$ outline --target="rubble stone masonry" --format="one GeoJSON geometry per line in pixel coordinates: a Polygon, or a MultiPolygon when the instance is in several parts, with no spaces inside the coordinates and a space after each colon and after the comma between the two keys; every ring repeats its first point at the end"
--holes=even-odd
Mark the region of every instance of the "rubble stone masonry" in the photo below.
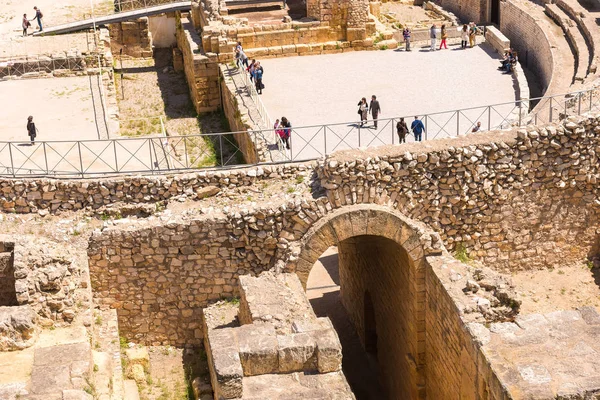
{"type": "MultiPolygon", "coordinates": [[[[302,247],[301,239],[315,223],[336,209],[356,204],[380,205],[425,223],[439,233],[445,245],[452,249],[459,243],[475,258],[496,269],[509,270],[541,268],[581,260],[588,255],[599,235],[600,197],[598,185],[599,121],[597,116],[568,121],[563,125],[480,134],[459,138],[365,150],[344,151],[333,155],[316,167],[322,193],[268,207],[241,209],[235,206],[212,210],[194,217],[177,216],[166,222],[158,219],[107,229],[92,236],[89,251],[90,272],[97,299],[118,309],[121,330],[141,341],[180,344],[201,340],[202,334],[199,324],[201,308],[213,300],[234,295],[236,276],[294,264],[302,247]]],[[[130,187],[140,191],[147,185],[135,180],[130,187]]],[[[160,178],[153,178],[154,191],[161,187],[160,178]]],[[[231,181],[215,179],[217,185],[229,185],[231,181]]],[[[271,179],[279,179],[284,174],[270,173],[271,179]]],[[[144,195],[137,195],[137,201],[144,201],[144,195]]]]}

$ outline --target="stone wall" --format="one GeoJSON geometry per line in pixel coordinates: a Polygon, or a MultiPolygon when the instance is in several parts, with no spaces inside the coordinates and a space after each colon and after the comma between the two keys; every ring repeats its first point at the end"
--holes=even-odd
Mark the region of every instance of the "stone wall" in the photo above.
{"type": "Polygon", "coordinates": [[[500,2],[500,30],[510,39],[512,47],[518,51],[520,62],[525,65],[537,76],[543,92],[550,86],[552,79],[554,64],[554,58],[551,44],[547,35],[543,28],[539,25],[534,17],[530,16],[526,9],[516,1],[510,0],[500,2]]]}
{"type": "Polygon", "coordinates": [[[422,281],[413,262],[403,248],[391,240],[375,236],[357,236],[340,242],[338,246],[340,283],[340,298],[364,346],[379,361],[382,386],[390,399],[403,398],[405,394],[410,393],[409,398],[417,398],[418,375],[416,369],[418,349],[417,326],[417,304],[424,301],[424,291],[415,283],[422,281]],[[372,307],[372,321],[365,321],[369,316],[365,315],[368,307],[372,307]],[[411,356],[414,362],[407,362],[411,356]]]}
{"type": "Polygon", "coordinates": [[[88,276],[84,272],[85,260],[80,253],[71,248],[60,247],[53,243],[31,237],[0,237],[4,241],[0,242],[0,263],[6,264],[10,268],[5,268],[0,296],[4,297],[10,293],[10,302],[0,303],[0,306],[29,306],[38,316],[42,325],[47,326],[72,321],[78,312],[77,300],[88,301],[80,297],[78,289],[88,287],[88,276]]]}
{"type": "Polygon", "coordinates": [[[123,55],[134,57],[141,57],[148,58],[153,56],[151,36],[149,32],[149,25],[147,16],[133,21],[129,21],[114,23],[109,25],[111,50],[113,54],[120,55],[122,50],[123,55]]]}
{"type": "Polygon", "coordinates": [[[486,399],[505,400],[512,399],[490,365],[490,361],[480,348],[482,343],[478,341],[479,327],[483,327],[483,324],[465,321],[465,295],[456,283],[467,280],[464,265],[449,257],[427,256],[426,261],[425,283],[426,289],[426,354],[427,398],[438,399],[486,399]]]}
{"type": "Polygon", "coordinates": [[[193,25],[187,17],[178,15],[176,36],[177,38],[177,45],[183,56],[184,70],[188,84],[191,98],[197,113],[211,112],[220,109],[221,103],[219,81],[219,73],[218,58],[216,54],[203,54],[203,50],[201,41],[193,25]]]}
{"type": "Polygon", "coordinates": [[[483,23],[487,22],[487,0],[435,0],[434,2],[446,10],[456,15],[464,22],[470,22],[483,23]]]}
{"type": "MultiPolygon", "coordinates": [[[[411,144],[361,151],[346,151],[335,154],[316,169],[324,195],[241,212],[236,208],[210,211],[191,220],[176,218],[164,222],[159,219],[124,228],[112,228],[91,237],[89,251],[90,269],[96,294],[101,303],[118,309],[123,332],[140,341],[180,344],[200,339],[201,333],[197,324],[201,308],[210,301],[235,295],[235,277],[240,274],[257,273],[296,259],[302,245],[297,242],[313,225],[332,210],[354,204],[381,204],[427,224],[438,232],[446,245],[453,249],[458,243],[466,248],[470,256],[498,269],[509,270],[543,268],[582,261],[587,256],[599,234],[600,208],[598,157],[600,146],[597,118],[585,118],[578,122],[570,121],[564,126],[482,134],[421,144],[411,144]]],[[[193,184],[187,180],[153,196],[163,198],[193,184]]],[[[110,188],[107,193],[125,191],[123,182],[110,188]]],[[[279,172],[269,172],[269,176],[283,177],[279,172]]]]}
{"type": "Polygon", "coordinates": [[[301,170],[312,168],[313,163],[265,166],[224,170],[207,170],[193,173],[173,175],[143,176],[81,180],[39,179],[0,179],[0,206],[4,212],[28,213],[43,210],[58,212],[69,210],[94,209],[117,203],[154,203],[180,197],[196,198],[199,190],[210,186],[220,188],[250,186],[265,180],[288,179],[294,176],[301,170]]]}
{"type": "Polygon", "coordinates": [[[463,139],[440,140],[427,145],[407,145],[401,150],[344,151],[333,155],[318,172],[330,202],[337,206],[356,203],[391,204],[405,215],[423,221],[440,233],[447,246],[453,248],[459,243],[467,248],[471,256],[480,259],[487,265],[505,269],[531,269],[563,264],[583,259],[595,236],[600,215],[600,193],[598,188],[600,139],[597,131],[598,119],[589,117],[558,126],[476,135],[463,139]]]}

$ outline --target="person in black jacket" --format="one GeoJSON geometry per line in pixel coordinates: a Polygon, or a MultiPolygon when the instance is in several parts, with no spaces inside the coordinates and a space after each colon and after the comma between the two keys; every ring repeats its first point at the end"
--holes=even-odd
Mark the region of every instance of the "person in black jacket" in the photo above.
{"type": "Polygon", "coordinates": [[[378,121],[377,122],[378,117],[381,112],[380,104],[377,100],[375,95],[372,95],[372,98],[369,107],[370,111],[371,111],[374,122],[374,126],[376,130],[377,129],[377,125],[378,121]]]}
{"type": "Polygon", "coordinates": [[[27,128],[28,134],[30,138],[31,144],[33,145],[35,140],[36,134],[36,129],[35,125],[33,121],[33,116],[29,116],[27,120],[27,128]]]}

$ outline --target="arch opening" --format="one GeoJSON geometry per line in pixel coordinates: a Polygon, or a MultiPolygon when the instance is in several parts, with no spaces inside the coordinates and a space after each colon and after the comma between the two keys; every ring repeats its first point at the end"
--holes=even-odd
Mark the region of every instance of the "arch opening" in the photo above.
{"type": "Polygon", "coordinates": [[[327,249],[314,264],[308,276],[307,294],[317,316],[326,316],[331,319],[342,344],[343,370],[358,400],[383,399],[409,399],[417,397],[418,376],[417,359],[418,348],[417,327],[417,302],[415,266],[406,250],[394,240],[374,235],[361,235],[348,238],[327,249]]]}

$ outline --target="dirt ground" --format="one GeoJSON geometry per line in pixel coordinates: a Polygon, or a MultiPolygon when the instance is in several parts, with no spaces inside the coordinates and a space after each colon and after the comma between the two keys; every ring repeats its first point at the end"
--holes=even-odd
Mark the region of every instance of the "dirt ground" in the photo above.
{"type": "Polygon", "coordinates": [[[11,100],[4,102],[0,110],[0,141],[24,141],[29,140],[26,129],[27,117],[32,115],[39,131],[36,140],[42,141],[99,139],[99,135],[105,133],[104,123],[101,114],[97,114],[100,126],[96,126],[96,114],[101,111],[99,91],[97,85],[97,77],[91,76],[73,77],[9,81],[0,83],[2,97],[11,100]]]}
{"type": "Polygon", "coordinates": [[[199,348],[194,348],[182,349],[169,346],[153,346],[148,348],[148,352],[150,357],[150,366],[145,384],[138,385],[141,400],[186,400],[194,398],[191,383],[194,378],[199,377],[206,381],[210,381],[207,360],[203,349],[199,348]]]}
{"type": "Polygon", "coordinates": [[[524,271],[513,274],[512,279],[522,301],[521,314],[544,313],[560,310],[566,310],[586,306],[595,306],[600,312],[600,270],[590,268],[583,260],[581,263],[554,269],[535,271],[524,271]]]}
{"type": "Polygon", "coordinates": [[[210,114],[199,120],[190,98],[187,82],[183,73],[175,72],[172,68],[172,56],[170,49],[155,49],[155,55],[153,59],[123,59],[121,70],[121,60],[116,60],[115,81],[116,85],[122,136],[140,136],[161,133],[160,123],[161,117],[169,136],[191,135],[209,132],[221,132],[225,130],[219,118],[210,118],[210,114]]]}

